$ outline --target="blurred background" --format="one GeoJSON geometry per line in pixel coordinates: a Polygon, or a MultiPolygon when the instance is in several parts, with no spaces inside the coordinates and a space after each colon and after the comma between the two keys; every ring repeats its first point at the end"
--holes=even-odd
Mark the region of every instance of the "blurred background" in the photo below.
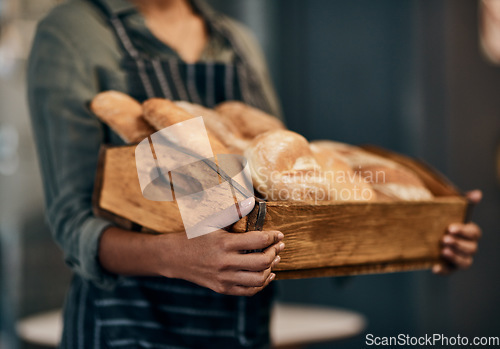
{"type": "MultiPolygon", "coordinates": [[[[310,139],[333,139],[355,144],[375,144],[423,159],[444,173],[462,190],[481,188],[485,197],[474,213],[474,220],[483,228],[484,234],[473,268],[448,277],[434,276],[427,271],[346,278],[329,278],[279,282],[279,300],[332,306],[354,310],[366,316],[368,323],[365,333],[386,336],[402,333],[413,335],[440,333],[450,336],[500,336],[500,260],[499,253],[500,182],[498,173],[500,134],[500,66],[492,62],[494,50],[483,52],[481,45],[482,16],[479,1],[468,0],[208,0],[215,8],[240,20],[252,29],[264,49],[281,102],[288,127],[310,139]]],[[[15,334],[15,321],[21,317],[62,306],[70,275],[62,260],[62,255],[52,241],[43,217],[43,194],[25,99],[25,72],[26,58],[37,20],[59,1],[45,0],[0,0],[0,331],[0,347],[5,348],[29,348],[26,344],[19,343],[15,334]]],[[[355,338],[335,343],[338,348],[364,348],[364,334],[355,338]]],[[[317,345],[310,348],[328,348],[332,345],[317,345]]]]}

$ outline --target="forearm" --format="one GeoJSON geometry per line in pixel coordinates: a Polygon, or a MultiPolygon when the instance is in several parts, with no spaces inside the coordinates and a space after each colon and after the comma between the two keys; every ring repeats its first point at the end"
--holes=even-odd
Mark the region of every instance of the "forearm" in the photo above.
{"type": "Polygon", "coordinates": [[[153,276],[169,274],[168,270],[165,270],[165,256],[171,255],[171,249],[175,247],[174,239],[176,234],[170,234],[162,236],[134,232],[115,227],[110,227],[103,232],[100,240],[98,254],[99,260],[102,267],[109,272],[122,275],[147,276],[153,276]],[[168,243],[170,239],[172,244],[168,243]]]}
{"type": "Polygon", "coordinates": [[[180,278],[211,289],[218,293],[251,296],[263,289],[274,279],[275,274],[270,271],[279,261],[279,253],[284,249],[283,234],[276,231],[252,231],[244,233],[233,233],[222,230],[218,230],[196,238],[188,239],[185,233],[155,235],[136,233],[111,226],[101,234],[98,253],[101,266],[106,270],[113,273],[122,275],[149,276],[162,276],[170,278],[180,278]],[[262,253],[240,253],[244,250],[264,249],[262,253]]]}

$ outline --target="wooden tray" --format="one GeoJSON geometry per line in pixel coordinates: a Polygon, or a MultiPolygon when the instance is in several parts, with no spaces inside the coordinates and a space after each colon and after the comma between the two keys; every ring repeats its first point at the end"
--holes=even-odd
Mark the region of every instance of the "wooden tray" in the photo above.
{"type": "MultiPolygon", "coordinates": [[[[266,208],[265,219],[260,222],[263,229],[283,231],[286,248],[281,254],[281,262],[276,269],[277,279],[302,278],[392,272],[429,268],[440,259],[440,241],[449,223],[467,221],[471,205],[447,179],[423,163],[376,147],[366,146],[366,150],[396,161],[413,170],[423,181],[435,196],[435,200],[412,202],[383,202],[361,203],[324,202],[317,204],[290,202],[267,202],[256,206],[252,212],[234,225],[233,230],[240,232],[256,229],[258,209],[266,208]]],[[[183,226],[179,211],[175,202],[162,202],[146,200],[140,190],[135,163],[135,146],[106,147],[101,148],[93,198],[94,211],[96,215],[113,221],[124,228],[149,232],[164,233],[183,232],[183,226]]]]}

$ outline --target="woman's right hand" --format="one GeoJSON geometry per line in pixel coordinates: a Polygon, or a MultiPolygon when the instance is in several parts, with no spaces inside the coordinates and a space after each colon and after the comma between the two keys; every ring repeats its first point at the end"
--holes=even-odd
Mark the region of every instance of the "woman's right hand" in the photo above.
{"type": "Polygon", "coordinates": [[[196,238],[188,239],[185,234],[172,234],[158,235],[159,258],[158,260],[159,274],[167,277],[183,279],[211,289],[216,292],[228,295],[251,296],[265,288],[275,277],[272,268],[278,264],[280,260],[279,253],[284,249],[283,234],[278,231],[251,231],[243,233],[233,233],[222,230],[218,230],[196,238]],[[243,251],[263,249],[263,252],[244,253],[243,251]]]}

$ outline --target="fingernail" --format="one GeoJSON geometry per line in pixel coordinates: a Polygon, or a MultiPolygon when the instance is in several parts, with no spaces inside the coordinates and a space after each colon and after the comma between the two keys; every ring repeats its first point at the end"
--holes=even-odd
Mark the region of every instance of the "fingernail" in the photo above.
{"type": "Polygon", "coordinates": [[[281,259],[279,255],[277,256],[276,257],[273,262],[273,265],[275,265],[279,263],[281,259]]]}
{"type": "Polygon", "coordinates": [[[280,252],[281,251],[283,251],[285,247],[285,245],[282,241],[279,245],[280,252]]]}
{"type": "Polygon", "coordinates": [[[434,273],[439,273],[442,269],[441,265],[437,264],[433,266],[432,271],[434,273]]]}
{"type": "Polygon", "coordinates": [[[479,202],[482,198],[482,191],[480,190],[474,190],[467,193],[467,197],[474,202],[479,202]]]}
{"type": "Polygon", "coordinates": [[[460,230],[460,226],[459,226],[455,224],[448,226],[448,231],[453,234],[458,232],[460,230]]]}
{"type": "Polygon", "coordinates": [[[270,277],[270,281],[274,280],[274,279],[276,275],[273,273],[271,273],[270,277]]]}
{"type": "Polygon", "coordinates": [[[281,232],[279,232],[278,235],[278,240],[282,240],[284,238],[284,234],[281,232]]]}
{"type": "Polygon", "coordinates": [[[453,254],[453,253],[449,248],[445,248],[442,253],[447,256],[451,257],[453,254]]]}
{"type": "Polygon", "coordinates": [[[239,203],[240,207],[244,209],[254,205],[255,204],[255,200],[254,197],[250,197],[244,200],[239,203]]]}
{"type": "Polygon", "coordinates": [[[454,241],[453,237],[452,237],[448,235],[443,238],[443,242],[447,244],[452,244],[454,241]]]}

